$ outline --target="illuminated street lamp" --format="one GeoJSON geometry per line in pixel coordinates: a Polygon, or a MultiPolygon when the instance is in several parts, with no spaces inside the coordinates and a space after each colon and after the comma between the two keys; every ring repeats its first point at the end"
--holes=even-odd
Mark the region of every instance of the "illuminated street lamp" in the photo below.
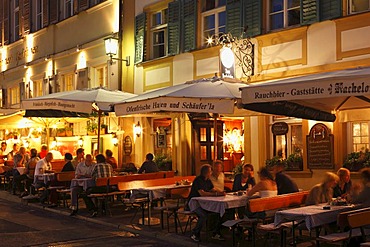
{"type": "Polygon", "coordinates": [[[113,60],[124,61],[126,62],[126,66],[130,66],[130,56],[126,56],[126,59],[122,59],[113,57],[113,56],[117,55],[118,51],[119,42],[118,38],[114,37],[109,37],[105,39],[104,40],[105,44],[105,48],[106,56],[107,54],[110,58],[110,62],[112,65],[113,61],[113,60]]]}

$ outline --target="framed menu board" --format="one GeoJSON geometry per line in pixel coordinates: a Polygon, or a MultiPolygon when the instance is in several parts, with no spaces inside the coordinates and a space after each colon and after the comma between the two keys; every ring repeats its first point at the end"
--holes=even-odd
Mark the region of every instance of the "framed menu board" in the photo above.
{"type": "Polygon", "coordinates": [[[334,136],[330,132],[329,128],[325,124],[319,123],[313,126],[310,131],[308,136],[306,137],[307,143],[307,149],[308,169],[334,169],[334,136]]]}

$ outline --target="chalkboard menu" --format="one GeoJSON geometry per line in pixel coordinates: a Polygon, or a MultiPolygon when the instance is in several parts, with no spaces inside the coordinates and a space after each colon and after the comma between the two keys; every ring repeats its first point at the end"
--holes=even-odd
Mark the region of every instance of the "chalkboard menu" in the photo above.
{"type": "Polygon", "coordinates": [[[333,152],[334,148],[334,136],[330,132],[329,128],[324,124],[318,123],[313,126],[310,131],[308,136],[306,137],[307,141],[307,147],[308,169],[334,169],[334,156],[333,152]]]}
{"type": "Polygon", "coordinates": [[[310,24],[315,22],[318,21],[318,13],[317,8],[318,10],[318,5],[317,0],[302,0],[302,4],[301,9],[302,7],[301,18],[301,23],[304,24],[310,24]]]}

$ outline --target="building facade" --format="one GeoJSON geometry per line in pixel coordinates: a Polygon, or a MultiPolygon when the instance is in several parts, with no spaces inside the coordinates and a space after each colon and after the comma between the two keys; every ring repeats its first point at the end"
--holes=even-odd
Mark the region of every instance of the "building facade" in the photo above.
{"type": "MultiPolygon", "coordinates": [[[[1,58],[1,102],[3,111],[20,110],[21,100],[53,93],[88,88],[104,87],[114,90],[125,90],[132,81],[126,80],[124,85],[120,79],[122,71],[116,61],[111,63],[105,52],[104,39],[113,35],[119,35],[122,20],[120,16],[121,1],[112,0],[7,0],[0,3],[1,46],[0,50],[1,58]]],[[[68,150],[59,150],[63,153],[67,151],[74,152],[77,147],[84,147],[86,153],[93,153],[96,147],[97,137],[94,132],[95,120],[81,121],[65,119],[57,122],[47,122],[48,128],[52,128],[50,143],[54,149],[64,146],[68,150]],[[61,137],[61,129],[73,131],[73,136],[61,137]],[[64,126],[59,126],[62,121],[64,126]]],[[[106,149],[112,149],[117,157],[119,148],[111,143],[112,135],[123,133],[117,118],[108,117],[103,121],[107,126],[100,152],[106,149]]],[[[35,139],[34,136],[43,136],[44,130],[29,127],[26,132],[21,134],[20,140],[29,142],[30,147],[34,146],[38,148],[41,143],[48,143],[43,139],[35,139]]],[[[14,130],[3,130],[1,139],[7,139],[6,133],[14,130]]],[[[129,73],[128,67],[124,66],[126,79],[129,73]]]]}
{"type": "MultiPolygon", "coordinates": [[[[247,26],[246,34],[251,37],[254,48],[253,70],[248,83],[261,83],[267,81],[297,76],[369,66],[370,51],[366,31],[369,27],[369,2],[350,0],[318,1],[293,1],[213,0],[151,1],[135,1],[135,72],[135,94],[158,88],[174,85],[198,78],[211,77],[219,73],[219,54],[220,46],[213,46],[208,43],[209,38],[218,38],[217,34],[229,32],[238,37],[247,26]]],[[[227,130],[242,129],[244,162],[252,162],[256,169],[264,165],[266,160],[275,156],[286,158],[296,153],[303,157],[303,166],[289,173],[297,179],[300,186],[305,189],[320,181],[323,169],[309,169],[307,165],[307,147],[306,138],[315,121],[278,116],[249,114],[237,125],[240,118],[223,118],[223,136],[221,141],[225,141],[227,130]],[[283,135],[274,135],[270,129],[275,122],[285,122],[288,126],[288,132],[283,135]],[[237,126],[229,125],[229,121],[237,126]]],[[[196,173],[201,163],[210,161],[207,156],[207,127],[202,128],[202,121],[196,121],[197,116],[178,114],[171,117],[171,126],[166,128],[171,139],[170,146],[166,146],[171,152],[174,164],[178,170],[184,173],[196,173]],[[205,129],[205,134],[200,133],[205,129]]],[[[352,111],[346,117],[338,116],[334,123],[324,122],[334,136],[333,152],[334,156],[334,165],[331,171],[341,167],[348,153],[363,150],[369,146],[368,127],[368,119],[365,114],[356,117],[356,111],[352,111]]],[[[137,142],[137,150],[154,151],[158,148],[156,120],[163,116],[152,116],[139,119],[144,125],[147,132],[137,142]],[[147,147],[146,143],[154,143],[154,148],[147,147]]],[[[228,163],[228,150],[223,142],[223,153],[221,157],[228,163]]],[[[236,78],[246,80],[239,67],[236,71],[236,78]]]]}

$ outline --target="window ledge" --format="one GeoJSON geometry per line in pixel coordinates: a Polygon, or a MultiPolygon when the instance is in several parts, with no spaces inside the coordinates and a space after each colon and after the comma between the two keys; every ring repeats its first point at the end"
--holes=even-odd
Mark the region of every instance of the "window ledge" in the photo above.
{"type": "Polygon", "coordinates": [[[287,174],[294,178],[312,178],[312,174],[313,174],[311,170],[305,170],[303,171],[286,171],[286,175],[287,174]]]}
{"type": "Polygon", "coordinates": [[[140,66],[145,67],[150,66],[154,64],[161,63],[172,62],[174,57],[173,55],[168,55],[168,56],[157,58],[149,60],[147,60],[143,62],[136,64],[136,66],[140,66]]]}

